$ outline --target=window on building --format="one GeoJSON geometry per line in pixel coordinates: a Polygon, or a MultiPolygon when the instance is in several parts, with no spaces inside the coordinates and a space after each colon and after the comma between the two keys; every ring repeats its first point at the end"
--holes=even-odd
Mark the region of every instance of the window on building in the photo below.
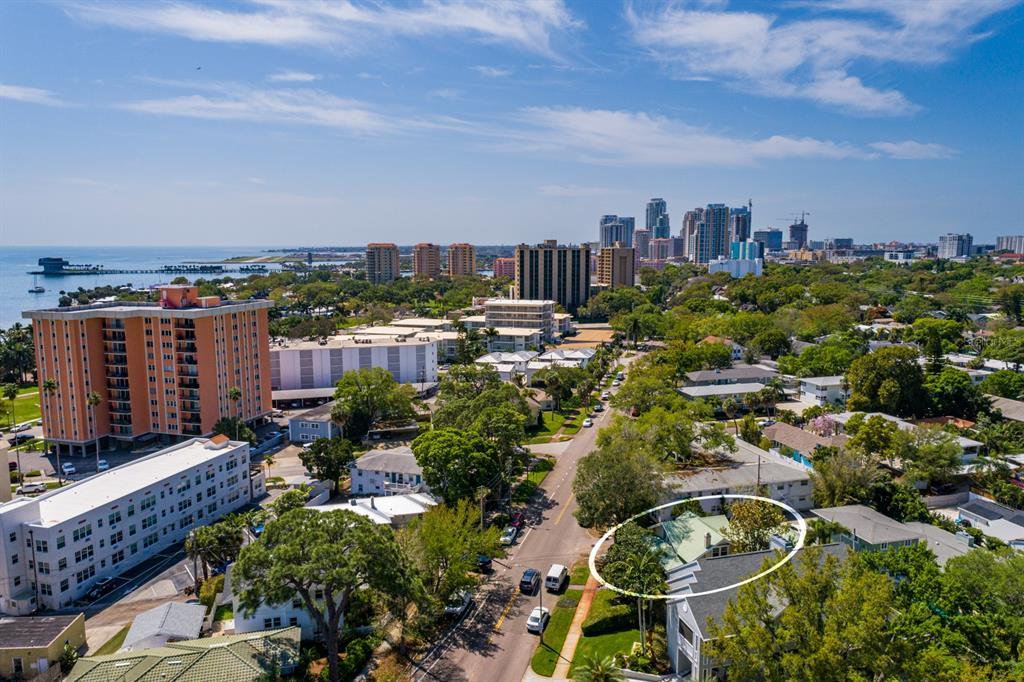
{"type": "Polygon", "coordinates": [[[692,646],[693,644],[694,634],[692,630],[684,620],[680,619],[679,624],[679,628],[680,638],[682,639],[692,646]]]}

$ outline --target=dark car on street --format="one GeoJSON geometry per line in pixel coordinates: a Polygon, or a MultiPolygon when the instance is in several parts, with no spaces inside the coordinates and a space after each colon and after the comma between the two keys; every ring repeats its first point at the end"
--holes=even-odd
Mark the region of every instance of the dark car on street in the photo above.
{"type": "Polygon", "coordinates": [[[532,568],[527,568],[524,572],[520,581],[519,588],[521,593],[528,594],[534,594],[539,589],[541,581],[540,572],[532,568]]]}

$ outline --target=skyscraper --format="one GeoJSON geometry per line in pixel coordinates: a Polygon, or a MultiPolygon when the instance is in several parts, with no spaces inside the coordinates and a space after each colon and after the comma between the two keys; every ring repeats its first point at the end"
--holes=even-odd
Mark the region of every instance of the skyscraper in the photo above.
{"type": "Polygon", "coordinates": [[[511,278],[515,278],[515,258],[511,257],[497,257],[494,259],[493,272],[493,277],[498,278],[506,277],[511,278]]]}
{"type": "Polygon", "coordinates": [[[938,251],[938,258],[945,259],[963,257],[969,257],[971,254],[971,249],[973,242],[973,238],[971,234],[948,233],[939,236],[938,251]]]}
{"type": "Polygon", "coordinates": [[[636,260],[644,259],[649,257],[649,244],[652,237],[651,230],[642,228],[634,231],[634,247],[636,260]]]}
{"type": "Polygon", "coordinates": [[[431,243],[419,243],[414,246],[413,263],[414,276],[429,279],[437,279],[440,275],[441,270],[440,265],[441,258],[439,246],[431,243]]]}
{"type": "Polygon", "coordinates": [[[571,313],[586,302],[590,296],[590,245],[559,245],[556,240],[547,240],[543,243],[533,246],[521,244],[516,247],[515,256],[516,262],[515,293],[516,299],[554,300],[571,313]]]}
{"type": "Polygon", "coordinates": [[[598,255],[597,281],[599,285],[615,288],[625,286],[633,286],[635,282],[635,256],[633,247],[625,247],[620,244],[616,244],[610,247],[602,247],[598,255]]]}
{"type": "Polygon", "coordinates": [[[730,209],[724,204],[708,204],[703,211],[703,219],[697,226],[696,235],[693,241],[694,253],[689,254],[693,261],[701,264],[705,264],[716,258],[728,256],[729,241],[728,243],[730,209]]]}
{"type": "Polygon", "coordinates": [[[794,244],[794,248],[799,249],[805,248],[808,244],[808,236],[809,228],[802,216],[800,221],[796,222],[789,226],[789,241],[794,244]]]}
{"type": "Polygon", "coordinates": [[[600,247],[610,246],[618,242],[625,246],[633,246],[633,235],[635,224],[635,218],[631,217],[612,215],[605,215],[601,217],[599,224],[599,243],[600,247]]]}
{"type": "Polygon", "coordinates": [[[763,259],[765,247],[764,243],[752,240],[747,240],[743,241],[733,241],[730,245],[730,259],[735,260],[746,260],[763,259]]]}
{"type": "Polygon", "coordinates": [[[683,223],[680,234],[684,242],[684,255],[690,259],[693,260],[696,249],[695,243],[698,225],[703,221],[704,212],[704,208],[696,208],[685,213],[683,219],[683,223]]]}
{"type": "Polygon", "coordinates": [[[51,378],[58,387],[51,393],[40,389],[39,400],[46,439],[83,456],[88,446],[111,440],[130,442],[147,435],[194,436],[209,434],[220,417],[237,416],[246,421],[267,415],[271,409],[271,376],[269,347],[268,310],[274,302],[263,300],[225,301],[216,296],[201,297],[196,286],[163,286],[159,304],[125,301],[26,311],[22,316],[32,320],[40,388],[51,378]],[[230,394],[233,387],[241,389],[241,397],[235,401],[230,394]],[[94,393],[101,398],[94,406],[90,400],[94,393]]]}
{"type": "Polygon", "coordinates": [[[449,276],[476,275],[476,255],[475,246],[468,243],[453,243],[448,248],[448,272],[449,276]]]}
{"type": "Polygon", "coordinates": [[[646,207],[646,229],[650,230],[653,238],[667,238],[670,232],[669,219],[667,211],[667,202],[662,198],[652,198],[648,203],[646,207]]]}
{"type": "Polygon", "coordinates": [[[367,245],[366,258],[366,264],[367,280],[373,284],[379,284],[391,282],[400,277],[399,249],[394,243],[371,243],[367,245]]]}
{"type": "Polygon", "coordinates": [[[753,236],[753,240],[764,244],[767,251],[777,251],[782,249],[782,231],[778,229],[768,228],[766,229],[754,231],[753,236]]]}
{"type": "Polygon", "coordinates": [[[748,203],[747,206],[730,209],[729,224],[729,238],[730,242],[740,242],[748,240],[751,236],[752,204],[748,203]]]}

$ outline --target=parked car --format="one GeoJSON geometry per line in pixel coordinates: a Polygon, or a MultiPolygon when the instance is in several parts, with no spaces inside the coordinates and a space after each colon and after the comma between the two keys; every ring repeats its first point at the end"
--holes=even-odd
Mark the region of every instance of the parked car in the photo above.
{"type": "Polygon", "coordinates": [[[621,385],[621,381],[617,379],[613,381],[612,384],[613,387],[617,387],[621,385]]]}
{"type": "Polygon", "coordinates": [[[615,378],[619,381],[625,380],[626,376],[624,372],[618,372],[615,378]]]}
{"type": "Polygon", "coordinates": [[[562,589],[564,585],[568,584],[569,576],[566,566],[559,564],[552,564],[545,578],[545,587],[548,591],[557,593],[562,589]]]}
{"type": "Polygon", "coordinates": [[[509,525],[521,529],[525,522],[525,517],[522,511],[516,511],[511,515],[509,525]]]}
{"type": "Polygon", "coordinates": [[[8,462],[9,466],[9,471],[12,472],[16,471],[18,466],[16,461],[15,460],[11,460],[8,462]]]}
{"type": "Polygon", "coordinates": [[[472,600],[472,593],[467,590],[463,590],[452,595],[449,599],[444,609],[445,616],[452,616],[457,617],[462,615],[468,608],[472,600]]]}
{"type": "Polygon", "coordinates": [[[598,404],[594,405],[593,410],[595,412],[600,412],[604,411],[604,406],[600,403],[596,403],[598,404]]]}
{"type": "Polygon", "coordinates": [[[534,594],[539,589],[541,581],[540,572],[532,568],[527,568],[524,572],[520,581],[519,588],[521,593],[528,594],[534,594]]]}
{"type": "Polygon", "coordinates": [[[32,428],[31,424],[27,423],[23,423],[15,426],[9,431],[12,433],[19,433],[28,430],[32,428]]]}
{"type": "Polygon", "coordinates": [[[593,420],[589,418],[585,418],[582,424],[583,427],[588,428],[593,426],[593,420]]]}
{"type": "Polygon", "coordinates": [[[100,472],[108,470],[110,466],[106,459],[99,459],[97,463],[97,471],[100,472]]]}
{"type": "Polygon", "coordinates": [[[46,484],[42,482],[34,482],[32,483],[27,483],[23,484],[17,488],[17,494],[22,495],[41,493],[46,492],[47,488],[46,484]]]}
{"type": "Polygon", "coordinates": [[[68,475],[77,473],[77,469],[73,464],[69,462],[64,462],[61,467],[63,474],[68,475]]]}
{"type": "Polygon", "coordinates": [[[504,530],[499,539],[500,544],[504,546],[509,546],[514,543],[518,535],[518,529],[514,526],[509,526],[504,530]]]}
{"type": "Polygon", "coordinates": [[[8,439],[11,445],[17,445],[33,440],[34,436],[27,434],[18,434],[8,439]]]}
{"type": "Polygon", "coordinates": [[[102,577],[96,582],[91,590],[87,593],[86,598],[92,600],[98,599],[109,592],[114,588],[114,579],[110,577],[102,577]]]}
{"type": "Polygon", "coordinates": [[[612,394],[608,391],[603,391],[601,395],[601,399],[604,400],[609,400],[612,394]]]}
{"type": "Polygon", "coordinates": [[[545,630],[550,618],[550,612],[548,608],[537,606],[531,612],[527,622],[527,630],[531,633],[541,634],[545,630]]]}
{"type": "Polygon", "coordinates": [[[479,571],[484,572],[489,572],[492,567],[492,557],[482,554],[477,555],[477,566],[479,571]]]}

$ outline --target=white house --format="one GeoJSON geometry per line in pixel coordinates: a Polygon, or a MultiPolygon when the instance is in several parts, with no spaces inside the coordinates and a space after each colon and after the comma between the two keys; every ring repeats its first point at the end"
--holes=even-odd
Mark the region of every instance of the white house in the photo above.
{"type": "Polygon", "coordinates": [[[21,616],[39,608],[60,609],[84,597],[100,577],[113,577],[168,548],[179,546],[194,528],[210,523],[248,503],[262,487],[262,473],[250,474],[249,444],[217,436],[210,439],[194,438],[34,498],[21,498],[0,506],[0,612],[21,616]]]}
{"type": "Polygon", "coordinates": [[[990,501],[975,495],[971,494],[971,499],[958,507],[959,520],[969,522],[971,526],[981,530],[986,534],[997,538],[1010,544],[1016,549],[1024,550],[1024,512],[1018,511],[990,501]]]}
{"type": "Polygon", "coordinates": [[[822,376],[800,378],[799,389],[800,396],[818,404],[824,406],[828,404],[835,405],[844,405],[850,396],[845,387],[845,377],[841,376],[822,376]]]}
{"type": "Polygon", "coordinates": [[[476,359],[474,364],[493,367],[503,381],[511,381],[515,375],[522,375],[528,383],[536,369],[531,371],[530,366],[532,362],[538,355],[537,351],[525,350],[520,350],[513,352],[491,352],[476,359]]]}
{"type": "Polygon", "coordinates": [[[318,505],[307,508],[323,512],[328,512],[346,509],[363,516],[380,525],[389,525],[396,529],[404,527],[416,519],[421,517],[431,508],[437,505],[438,500],[428,493],[411,493],[377,497],[351,498],[347,504],[318,505]]]}
{"type": "Polygon", "coordinates": [[[757,383],[735,383],[731,384],[720,384],[693,386],[686,386],[677,390],[688,399],[694,400],[699,399],[716,398],[723,401],[730,398],[742,403],[747,394],[759,392],[765,388],[765,384],[757,383]]]}
{"type": "Polygon", "coordinates": [[[413,452],[407,445],[392,448],[371,450],[354,461],[350,466],[351,494],[356,495],[367,495],[382,496],[420,492],[427,489],[422,477],[423,471],[417,462],[413,452]]]}
{"type": "MultiPolygon", "coordinates": [[[[289,601],[278,604],[261,603],[253,612],[246,612],[242,605],[241,598],[242,589],[235,579],[232,563],[225,575],[224,593],[233,606],[234,632],[238,634],[268,630],[295,625],[301,629],[303,639],[317,639],[321,634],[319,625],[306,608],[302,599],[297,596],[289,601]]],[[[324,597],[322,590],[317,590],[312,597],[322,605],[324,597]]]]}

